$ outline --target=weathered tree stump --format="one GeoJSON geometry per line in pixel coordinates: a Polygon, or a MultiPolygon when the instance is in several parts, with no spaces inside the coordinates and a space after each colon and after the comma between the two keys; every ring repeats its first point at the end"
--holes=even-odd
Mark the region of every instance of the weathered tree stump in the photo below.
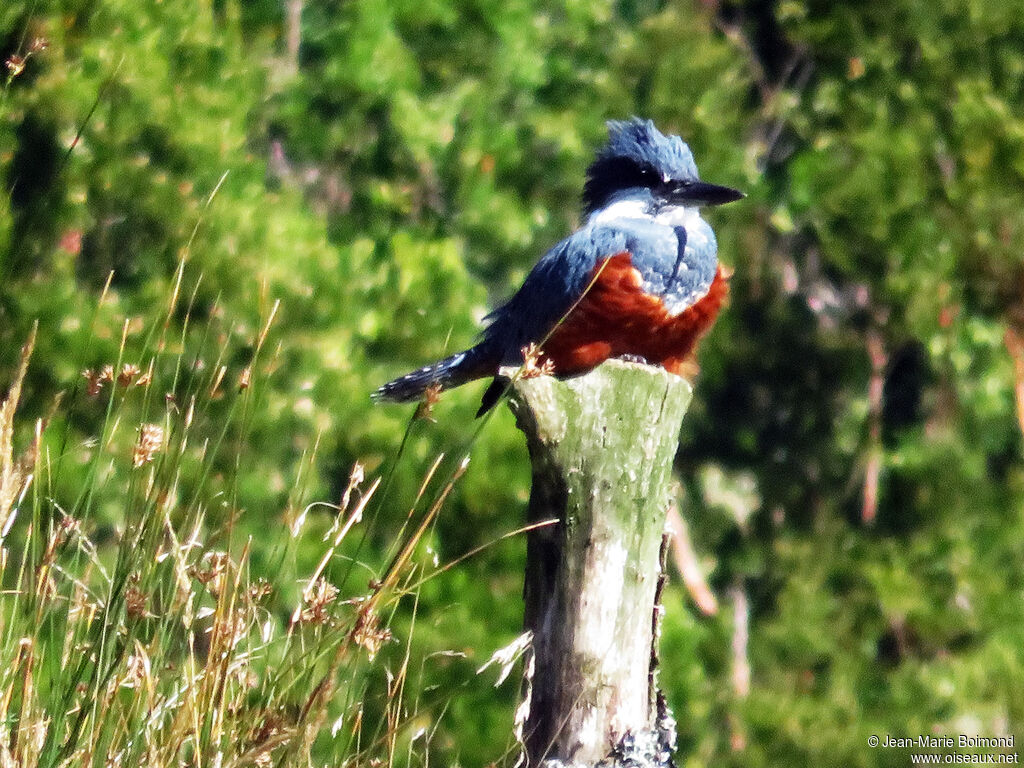
{"type": "Polygon", "coordinates": [[[529,533],[524,595],[526,628],[534,633],[535,672],[525,736],[529,765],[670,765],[675,726],[656,687],[658,600],[662,570],[662,544],[673,464],[680,426],[693,391],[688,382],[659,368],[611,360],[587,375],[562,381],[547,376],[517,380],[509,404],[527,440],[533,475],[529,511],[530,521],[558,518],[559,524],[537,528],[529,533]]]}

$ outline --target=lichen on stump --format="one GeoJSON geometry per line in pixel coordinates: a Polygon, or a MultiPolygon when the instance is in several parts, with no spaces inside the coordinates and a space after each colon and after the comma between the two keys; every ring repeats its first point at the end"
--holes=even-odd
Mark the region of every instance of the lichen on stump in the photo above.
{"type": "Polygon", "coordinates": [[[655,682],[657,620],[656,596],[662,569],[660,553],[680,425],[693,392],[688,382],[659,368],[612,360],[584,376],[563,380],[547,376],[515,380],[509,402],[529,447],[533,476],[528,518],[536,522],[557,517],[559,524],[537,528],[529,533],[525,588],[525,626],[534,633],[535,670],[525,733],[529,765],[668,765],[674,733],[655,682]],[[637,763],[639,744],[649,758],[637,763]]]}

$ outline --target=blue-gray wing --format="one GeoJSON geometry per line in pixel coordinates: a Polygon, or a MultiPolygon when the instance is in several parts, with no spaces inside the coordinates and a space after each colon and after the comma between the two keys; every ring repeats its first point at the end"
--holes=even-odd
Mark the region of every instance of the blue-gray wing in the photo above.
{"type": "Polygon", "coordinates": [[[611,225],[586,226],[555,246],[540,259],[514,296],[485,318],[491,323],[483,333],[481,344],[495,351],[505,365],[519,365],[522,361],[522,348],[531,343],[540,343],[581,297],[593,279],[596,267],[606,259],[622,253],[628,253],[643,282],[643,291],[662,299],[669,314],[679,314],[707,294],[717,270],[716,246],[709,227],[697,237],[687,237],[687,230],[682,227],[671,227],[636,218],[611,225]]]}

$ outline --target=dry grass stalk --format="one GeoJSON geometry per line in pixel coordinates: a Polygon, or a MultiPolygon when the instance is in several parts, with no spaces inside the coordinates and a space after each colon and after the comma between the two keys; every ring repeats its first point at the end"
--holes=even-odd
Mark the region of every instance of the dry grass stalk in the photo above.
{"type": "Polygon", "coordinates": [[[671,538],[673,559],[682,577],[687,590],[694,602],[704,615],[716,615],[718,611],[718,601],[708,583],[691,540],[687,526],[680,513],[677,504],[673,502],[669,506],[667,517],[667,528],[671,538]]]}
{"type": "MultiPolygon", "coordinates": [[[[751,683],[751,666],[749,658],[749,630],[750,614],[749,601],[743,585],[738,579],[729,592],[733,605],[733,629],[731,646],[732,658],[731,679],[734,697],[738,700],[743,700],[749,695],[751,683]]],[[[740,718],[734,713],[730,720],[730,739],[732,750],[737,751],[744,749],[746,745],[746,736],[740,718]]]]}
{"type": "Polygon", "coordinates": [[[0,406],[0,531],[6,533],[13,508],[26,491],[31,480],[31,468],[35,463],[35,456],[28,455],[15,459],[13,445],[14,417],[19,401],[30,358],[35,344],[37,328],[33,327],[29,337],[22,349],[14,380],[9,390],[6,398],[0,406]]]}
{"type": "Polygon", "coordinates": [[[869,442],[867,454],[861,515],[862,522],[869,525],[873,523],[877,514],[883,454],[881,436],[885,370],[888,362],[888,358],[881,335],[876,331],[870,331],[867,338],[867,348],[872,370],[869,386],[869,442]]]}
{"type": "MultiPolygon", "coordinates": [[[[375,654],[387,637],[378,628],[379,608],[385,597],[394,595],[404,574],[410,581],[413,574],[409,573],[407,567],[414,552],[456,484],[468,468],[469,458],[467,454],[459,463],[416,529],[405,541],[404,545],[388,567],[383,578],[375,582],[373,592],[362,604],[354,625],[346,639],[350,642],[358,644],[375,654]]],[[[337,673],[348,651],[348,644],[343,642],[337,645],[328,669],[306,700],[299,718],[299,730],[304,748],[308,752],[313,739],[326,717],[326,707],[335,690],[337,673]]],[[[391,751],[394,752],[394,737],[397,733],[393,720],[395,713],[394,707],[401,699],[408,658],[389,685],[388,708],[385,718],[389,725],[391,751]]],[[[429,474],[436,470],[439,460],[429,474]]]]}
{"type": "MultiPolygon", "coordinates": [[[[367,506],[379,487],[382,478],[376,478],[367,491],[362,495],[341,526],[337,529],[332,542],[321,558],[308,582],[303,594],[302,602],[307,605],[314,604],[316,591],[321,589],[322,575],[337,549],[354,525],[360,522],[367,506]]],[[[353,467],[346,490],[338,507],[339,519],[347,511],[354,492],[363,480],[364,472],[362,465],[357,462],[353,467]]],[[[304,618],[304,610],[301,605],[296,607],[291,619],[292,626],[304,618]]],[[[293,526],[292,535],[297,535],[297,528],[293,526]]],[[[299,519],[304,519],[305,513],[299,519]]]]}
{"type": "MultiPolygon", "coordinates": [[[[140,335],[125,324],[116,363],[83,373],[87,395],[110,395],[102,426],[89,443],[84,504],[61,496],[60,455],[38,457],[46,418],[37,422],[34,442],[21,459],[15,459],[13,419],[20,398],[35,335],[27,342],[16,377],[0,409],[0,540],[17,516],[19,549],[0,546],[0,566],[11,602],[4,635],[14,640],[0,651],[0,768],[27,768],[34,765],[271,766],[290,768],[312,764],[392,765],[419,703],[404,701],[411,651],[396,669],[388,666],[383,732],[362,722],[360,701],[338,712],[336,691],[364,684],[359,671],[393,654],[380,653],[393,638],[388,623],[391,605],[414,594],[424,580],[415,553],[466,466],[462,463],[418,517],[442,460],[431,466],[395,544],[397,553],[369,595],[342,594],[327,580],[341,544],[364,515],[382,480],[367,481],[362,466],[355,466],[323,545],[326,550],[303,587],[297,620],[288,628],[279,620],[280,602],[300,577],[289,569],[290,554],[282,572],[249,575],[248,545],[239,552],[231,527],[238,516],[231,502],[223,504],[233,517],[218,528],[209,523],[205,512],[237,490],[211,469],[232,458],[209,432],[212,399],[250,401],[253,374],[262,370],[254,359],[242,372],[237,391],[226,385],[224,361],[233,356],[186,349],[186,340],[166,342],[182,281],[180,269],[162,334],[147,348],[132,347],[140,335]],[[38,499],[46,525],[28,525],[14,512],[30,485],[58,489],[55,499],[38,499]],[[207,373],[193,389],[169,384],[167,371],[182,371],[194,359],[207,359],[207,373]],[[350,733],[354,746],[330,743],[326,764],[320,750],[326,716],[331,715],[331,737],[350,733]],[[89,536],[102,525],[116,534],[91,541],[89,536]],[[359,665],[351,680],[346,675],[346,654],[359,665]],[[132,472],[159,459],[159,471],[132,472]],[[153,408],[166,407],[166,422],[153,408]]],[[[302,532],[301,520],[290,533],[284,525],[273,532],[287,549],[302,532]]],[[[301,510],[308,480],[303,475],[288,503],[301,510]]],[[[279,307],[275,303],[255,342],[260,350],[279,307]]],[[[432,738],[432,727],[420,727],[413,739],[418,749],[432,738]]]]}

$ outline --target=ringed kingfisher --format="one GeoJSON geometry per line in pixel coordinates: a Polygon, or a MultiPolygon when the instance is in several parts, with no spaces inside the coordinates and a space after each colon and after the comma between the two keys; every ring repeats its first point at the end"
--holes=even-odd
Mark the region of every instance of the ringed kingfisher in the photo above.
{"type": "Polygon", "coordinates": [[[691,151],[679,136],[662,134],[650,120],[609,121],[609,139],[588,169],[583,193],[584,225],[541,257],[514,296],[484,319],[489,322],[476,345],[382,385],[373,395],[374,400],[405,402],[420,399],[429,388],[449,389],[479,378],[496,377],[484,396],[478,417],[495,404],[505,387],[497,377],[502,366],[521,366],[531,344],[540,363],[559,377],[585,373],[612,356],[658,365],[679,376],[691,369],[694,349],[701,336],[711,327],[728,293],[727,277],[718,261],[716,239],[710,226],[700,215],[699,207],[729,203],[745,196],[737,190],[700,181],[691,151]]]}

